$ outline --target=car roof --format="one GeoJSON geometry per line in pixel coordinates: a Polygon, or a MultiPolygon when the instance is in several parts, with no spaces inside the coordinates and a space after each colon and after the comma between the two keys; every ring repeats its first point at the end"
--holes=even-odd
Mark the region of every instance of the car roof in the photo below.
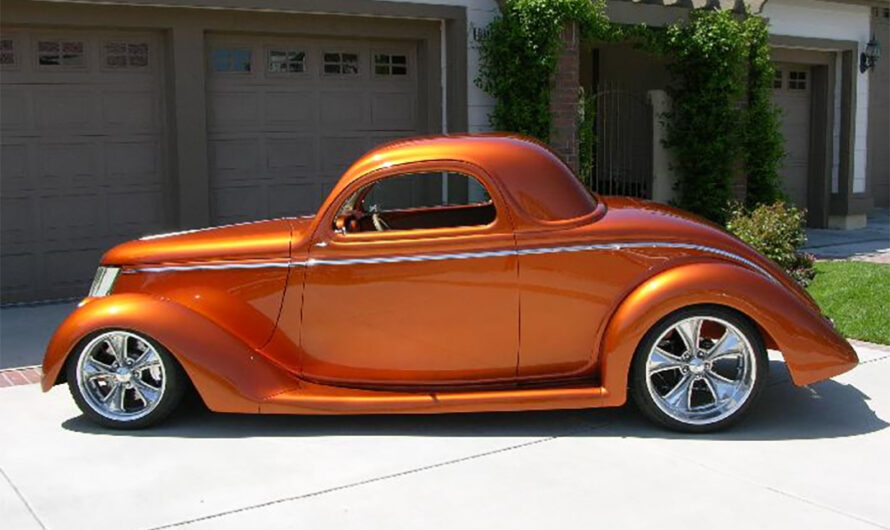
{"type": "Polygon", "coordinates": [[[513,208],[533,222],[546,224],[576,219],[592,214],[596,206],[596,201],[580,182],[572,171],[551,149],[534,139],[517,134],[483,133],[417,137],[397,140],[378,146],[361,157],[347,170],[331,193],[332,197],[357,179],[373,171],[407,163],[440,160],[464,162],[479,167],[496,182],[513,208]]]}

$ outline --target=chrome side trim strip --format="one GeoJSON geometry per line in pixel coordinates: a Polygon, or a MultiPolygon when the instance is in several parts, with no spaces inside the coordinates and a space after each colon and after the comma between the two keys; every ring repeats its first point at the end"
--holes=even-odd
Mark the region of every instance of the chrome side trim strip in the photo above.
{"type": "Polygon", "coordinates": [[[727,251],[707,246],[687,243],[655,242],[622,242],[620,243],[597,244],[545,247],[475,252],[391,256],[364,258],[326,259],[311,259],[304,261],[202,264],[160,266],[122,270],[123,274],[213,270],[280,268],[311,266],[338,266],[428,262],[452,260],[481,259],[499,257],[610,250],[611,251],[636,248],[669,248],[695,250],[723,257],[743,264],[757,271],[772,280],[777,281],[766,270],[752,261],[727,251]]]}
{"type": "Polygon", "coordinates": [[[309,259],[304,265],[311,266],[328,265],[332,266],[351,265],[368,265],[388,263],[437,261],[475,259],[511,256],[519,255],[515,249],[506,250],[477,252],[455,253],[420,255],[393,256],[370,258],[360,258],[329,260],[321,259],[309,259]]]}
{"type": "Polygon", "coordinates": [[[149,273],[172,272],[212,270],[251,269],[278,268],[287,268],[292,267],[294,262],[286,262],[281,262],[234,263],[208,264],[158,266],[123,270],[122,274],[149,273]]]}

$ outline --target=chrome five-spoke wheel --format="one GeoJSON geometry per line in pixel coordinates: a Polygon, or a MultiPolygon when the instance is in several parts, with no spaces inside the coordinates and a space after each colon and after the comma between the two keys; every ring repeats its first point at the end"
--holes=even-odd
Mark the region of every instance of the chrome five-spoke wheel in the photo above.
{"type": "Polygon", "coordinates": [[[178,402],[181,392],[177,368],[167,352],[147,338],[127,330],[114,330],[104,332],[90,339],[80,350],[69,372],[69,384],[77,402],[84,413],[107,426],[121,426],[140,427],[154,422],[167,414],[169,410],[159,411],[163,404],[170,401],[178,402]],[[178,386],[171,393],[171,385],[178,386]]]}
{"type": "Polygon", "coordinates": [[[745,409],[762,383],[766,362],[765,351],[757,333],[748,322],[730,311],[718,309],[707,309],[696,312],[686,311],[664,321],[652,330],[639,351],[635,375],[639,387],[635,393],[636,398],[644,402],[643,411],[661,423],[685,430],[708,430],[727,424],[745,409]]]}

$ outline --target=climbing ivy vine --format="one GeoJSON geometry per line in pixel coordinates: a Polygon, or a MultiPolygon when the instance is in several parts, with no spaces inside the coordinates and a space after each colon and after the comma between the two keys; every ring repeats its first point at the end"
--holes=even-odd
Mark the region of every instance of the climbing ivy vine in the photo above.
{"type": "Polygon", "coordinates": [[[490,116],[491,125],[498,130],[518,132],[535,137],[545,142],[549,140],[551,127],[550,102],[552,82],[561,48],[561,34],[567,23],[576,22],[582,39],[597,40],[607,38],[612,27],[604,13],[604,0],[509,0],[504,3],[502,15],[489,25],[487,35],[482,42],[480,52],[480,73],[476,80],[477,86],[496,97],[495,107],[490,116]]]}
{"type": "MultiPolygon", "coordinates": [[[[674,152],[678,177],[678,205],[718,222],[726,221],[735,173],[746,172],[748,204],[771,202],[782,195],[777,171],[784,153],[777,112],[770,100],[773,71],[769,56],[766,23],[758,16],[711,9],[691,10],[688,20],[663,28],[611,24],[605,15],[603,0],[505,0],[502,15],[492,23],[481,45],[480,73],[475,83],[497,98],[490,120],[494,129],[524,133],[548,142],[551,128],[550,97],[553,77],[561,49],[561,32],[567,23],[576,22],[582,39],[588,42],[628,40],[645,49],[665,55],[670,59],[672,110],[666,117],[668,145],[674,152]]],[[[583,132],[590,127],[594,102],[585,102],[580,118],[580,152],[592,152],[595,136],[583,132]]]]}

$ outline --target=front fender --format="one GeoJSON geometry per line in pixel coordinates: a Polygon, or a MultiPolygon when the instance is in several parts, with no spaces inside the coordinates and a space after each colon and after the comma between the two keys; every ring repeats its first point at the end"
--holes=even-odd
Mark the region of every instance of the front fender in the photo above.
{"type": "Polygon", "coordinates": [[[724,306],[737,310],[752,320],[762,330],[766,344],[774,344],[783,354],[795,385],[806,385],[843,373],[859,363],[855,351],[834,329],[826,319],[804,302],[794,293],[771,278],[743,267],[723,262],[714,261],[683,265],[659,273],[641,284],[624,299],[613,314],[603,335],[600,351],[602,382],[607,391],[609,404],[620,405],[626,401],[628,375],[634,353],[648,330],[664,317],[677,310],[689,306],[707,304],[724,306]]]}
{"type": "Polygon", "coordinates": [[[56,383],[68,357],[79,343],[96,332],[109,329],[125,329],[146,334],[167,348],[180,364],[209,408],[221,412],[258,412],[258,402],[266,397],[298,387],[297,380],[230,333],[188,308],[171,301],[150,295],[133,293],[113,295],[101,298],[86,299],[56,330],[47,348],[43,364],[42,388],[46,392],[56,383]]]}

